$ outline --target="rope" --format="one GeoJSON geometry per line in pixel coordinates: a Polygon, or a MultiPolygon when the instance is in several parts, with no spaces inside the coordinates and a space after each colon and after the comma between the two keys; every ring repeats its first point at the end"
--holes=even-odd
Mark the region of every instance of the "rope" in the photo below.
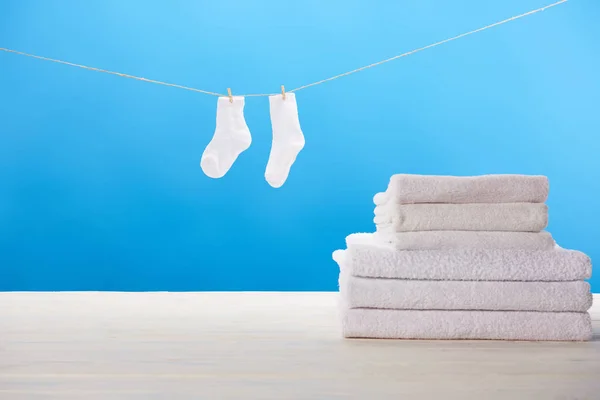
{"type": "Polygon", "coordinates": [[[569,0],[562,0],[557,2],[532,11],[500,21],[466,33],[425,46],[375,63],[347,72],[328,78],[296,88],[289,92],[293,92],[301,90],[343,77],[395,60],[401,58],[414,54],[418,52],[444,44],[472,34],[480,32],[518,19],[540,12],[568,1],[569,0]]]}
{"type": "MultiPolygon", "coordinates": [[[[298,87],[287,92],[295,92],[343,77],[401,58],[471,35],[530,15],[534,14],[567,2],[569,0],[561,0],[540,8],[506,19],[474,30],[437,42],[399,55],[334,76],[298,87]]],[[[111,71],[60,60],[45,57],[5,48],[0,48],[0,50],[6,52],[37,59],[71,66],[93,71],[114,75],[122,77],[190,91],[216,96],[227,96],[222,94],[218,93],[170,83],[135,76],[123,73],[111,71]]],[[[264,97],[274,95],[272,94],[249,94],[237,95],[235,96],[252,97],[264,97]]]]}
{"type": "Polygon", "coordinates": [[[170,83],[153,80],[113,71],[82,65],[60,60],[45,57],[26,53],[1,47],[0,50],[11,53],[33,58],[71,66],[93,71],[109,74],[132,79],[156,84],[173,87],[190,91],[192,91],[215,96],[223,96],[217,93],[170,83]]]}

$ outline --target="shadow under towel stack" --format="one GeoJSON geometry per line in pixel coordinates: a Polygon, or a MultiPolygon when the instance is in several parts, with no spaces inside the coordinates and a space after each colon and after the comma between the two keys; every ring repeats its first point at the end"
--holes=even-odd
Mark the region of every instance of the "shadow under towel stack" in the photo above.
{"type": "Polygon", "coordinates": [[[548,179],[542,176],[492,175],[469,177],[393,175],[386,192],[374,195],[376,233],[357,233],[346,237],[346,250],[335,250],[333,257],[340,267],[339,279],[343,336],[350,338],[543,340],[560,341],[580,341],[592,339],[592,326],[588,310],[593,302],[590,287],[586,281],[591,275],[591,262],[588,256],[578,251],[561,249],[546,230],[549,210],[545,204],[549,189],[548,179]]]}

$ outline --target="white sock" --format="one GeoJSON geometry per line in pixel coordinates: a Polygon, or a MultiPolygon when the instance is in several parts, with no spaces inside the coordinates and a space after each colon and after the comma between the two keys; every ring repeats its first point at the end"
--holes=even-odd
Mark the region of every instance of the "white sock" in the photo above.
{"type": "Polygon", "coordinates": [[[251,135],[243,114],[244,104],[244,97],[233,97],[233,104],[228,97],[219,97],[217,107],[216,128],[212,139],[204,151],[201,158],[200,165],[204,173],[211,178],[221,178],[227,173],[239,155],[249,147],[252,141],[251,135]]]}
{"type": "Polygon", "coordinates": [[[279,188],[284,184],[289,174],[291,167],[295,161],[298,154],[303,148],[305,144],[305,140],[301,130],[298,116],[297,105],[294,93],[286,93],[285,101],[281,95],[269,96],[271,121],[273,134],[272,145],[270,154],[266,169],[265,176],[266,180],[272,187],[279,188]]]}

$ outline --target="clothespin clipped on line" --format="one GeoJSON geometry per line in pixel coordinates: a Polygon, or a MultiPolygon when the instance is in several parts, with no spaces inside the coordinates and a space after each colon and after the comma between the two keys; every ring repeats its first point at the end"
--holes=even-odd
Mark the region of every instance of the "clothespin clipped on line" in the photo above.
{"type": "Polygon", "coordinates": [[[286,97],[284,85],[281,85],[281,91],[283,100],[286,100],[286,97]]]}
{"type": "Polygon", "coordinates": [[[229,98],[230,103],[233,103],[233,99],[231,89],[229,88],[227,88],[227,90],[229,98]]]}

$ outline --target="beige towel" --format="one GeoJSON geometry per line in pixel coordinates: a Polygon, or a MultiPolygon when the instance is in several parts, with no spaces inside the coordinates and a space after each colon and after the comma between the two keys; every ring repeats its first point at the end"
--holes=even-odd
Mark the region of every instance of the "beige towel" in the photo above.
{"type": "Polygon", "coordinates": [[[550,250],[555,247],[555,243],[550,233],[545,231],[539,232],[501,232],[479,231],[431,231],[397,232],[375,232],[374,237],[383,244],[391,245],[397,250],[439,250],[462,249],[517,249],[540,250],[550,250]]]}
{"type": "Polygon", "coordinates": [[[435,176],[398,174],[392,176],[385,195],[376,195],[373,200],[377,205],[382,204],[390,200],[397,203],[407,204],[416,203],[510,203],[521,202],[544,203],[548,197],[549,187],[548,177],[542,176],[514,175],[490,175],[459,177],[455,176],[435,176]]]}
{"type": "Polygon", "coordinates": [[[548,221],[548,207],[542,203],[507,203],[485,204],[472,203],[468,204],[398,204],[394,203],[375,207],[375,221],[378,232],[431,231],[441,230],[476,231],[502,231],[525,232],[538,232],[546,228],[548,221]]]}
{"type": "Polygon", "coordinates": [[[592,326],[589,313],[559,312],[492,311],[462,311],[351,309],[342,308],[342,335],[347,338],[419,339],[473,339],[547,341],[586,341],[592,339],[592,326]]]}
{"type": "Polygon", "coordinates": [[[347,256],[347,250],[334,256],[340,268],[339,291],[347,308],[407,309],[420,310],[432,309],[443,310],[473,310],[518,311],[571,312],[586,312],[591,306],[593,300],[589,283],[582,280],[561,282],[521,281],[418,280],[400,279],[369,278],[352,276],[351,260],[347,256]]]}
{"type": "Polygon", "coordinates": [[[337,263],[341,263],[345,253],[347,253],[348,267],[352,276],[426,280],[462,280],[485,281],[572,281],[590,279],[592,268],[590,257],[581,252],[557,247],[551,250],[499,249],[464,249],[409,251],[397,251],[391,246],[383,246],[373,238],[373,234],[353,234],[346,237],[347,251],[337,250],[332,254],[337,263]]]}

